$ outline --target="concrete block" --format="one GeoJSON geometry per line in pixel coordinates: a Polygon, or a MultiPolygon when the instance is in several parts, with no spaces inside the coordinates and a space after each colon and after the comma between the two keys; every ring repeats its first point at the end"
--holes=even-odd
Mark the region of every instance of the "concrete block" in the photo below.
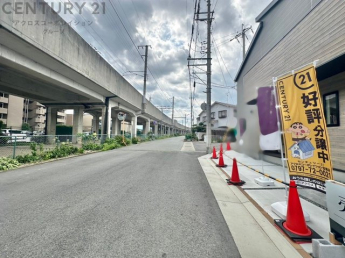
{"type": "Polygon", "coordinates": [[[275,184],[273,180],[266,177],[258,177],[260,178],[255,178],[254,181],[259,185],[264,187],[271,186],[275,186],[275,184]]]}
{"type": "Polygon", "coordinates": [[[341,245],[334,245],[327,240],[323,239],[312,239],[312,253],[314,258],[330,258],[328,257],[337,258],[344,258],[345,256],[345,246],[341,245]]]}
{"type": "MultiPolygon", "coordinates": [[[[271,210],[281,218],[285,220],[286,219],[287,209],[287,205],[286,201],[282,201],[284,202],[278,202],[271,204],[271,210]]],[[[310,221],[310,216],[307,212],[303,210],[304,215],[305,219],[307,222],[310,221]]]]}

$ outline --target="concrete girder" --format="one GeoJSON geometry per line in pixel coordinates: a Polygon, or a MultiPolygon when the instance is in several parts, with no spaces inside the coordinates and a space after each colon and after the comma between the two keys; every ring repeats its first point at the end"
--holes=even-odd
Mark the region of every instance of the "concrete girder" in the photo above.
{"type": "MultiPolygon", "coordinates": [[[[30,77],[42,82],[44,86],[44,84],[48,84],[60,87],[71,92],[73,92],[84,97],[84,100],[92,101],[90,100],[99,101],[104,101],[104,97],[100,94],[85,87],[55,71],[48,68],[0,44],[0,64],[10,68],[18,73],[25,74],[25,76],[30,77]]],[[[41,94],[32,99],[40,101],[41,94]]],[[[55,99],[54,94],[51,94],[51,98],[48,100],[55,99]]],[[[44,92],[44,88],[41,88],[41,93],[44,92]]],[[[74,102],[75,102],[77,98],[74,98],[74,102]]]]}
{"type": "Polygon", "coordinates": [[[7,71],[0,68],[0,84],[2,87],[2,91],[4,91],[27,98],[31,98],[41,102],[54,101],[54,100],[75,101],[86,101],[86,98],[76,94],[69,92],[64,92],[55,88],[53,85],[45,84],[41,82],[26,78],[23,77],[18,74],[16,74],[7,71]]]}

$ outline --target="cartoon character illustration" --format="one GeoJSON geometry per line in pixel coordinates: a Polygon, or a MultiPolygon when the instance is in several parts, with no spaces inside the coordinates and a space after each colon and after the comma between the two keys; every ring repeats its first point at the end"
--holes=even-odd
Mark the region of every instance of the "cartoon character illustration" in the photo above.
{"type": "Polygon", "coordinates": [[[311,139],[306,137],[310,134],[310,130],[300,122],[294,122],[287,131],[287,132],[292,134],[292,140],[296,143],[298,143],[305,140],[309,140],[311,139]]]}
{"type": "Polygon", "coordinates": [[[307,159],[313,157],[315,148],[314,147],[310,142],[311,138],[306,137],[310,134],[310,130],[300,122],[294,122],[287,131],[287,132],[292,134],[292,139],[295,143],[288,149],[291,150],[292,157],[302,159],[307,159]]]}

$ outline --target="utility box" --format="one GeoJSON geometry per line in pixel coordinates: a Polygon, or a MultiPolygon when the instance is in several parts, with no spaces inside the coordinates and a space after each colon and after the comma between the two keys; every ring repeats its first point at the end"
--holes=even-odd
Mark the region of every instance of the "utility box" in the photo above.
{"type": "Polygon", "coordinates": [[[345,184],[335,181],[331,180],[327,180],[325,184],[326,188],[326,194],[327,206],[329,215],[331,231],[334,235],[336,240],[343,244],[344,244],[345,230],[345,184]]]}

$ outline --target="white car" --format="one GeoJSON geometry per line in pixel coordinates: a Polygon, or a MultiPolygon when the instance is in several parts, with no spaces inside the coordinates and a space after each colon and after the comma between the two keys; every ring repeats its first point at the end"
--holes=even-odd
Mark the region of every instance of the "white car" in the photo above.
{"type": "Polygon", "coordinates": [[[28,132],[26,131],[11,129],[2,129],[2,133],[4,136],[11,137],[10,140],[7,141],[7,143],[18,142],[31,142],[31,139],[30,134],[26,133],[28,132]]]}

